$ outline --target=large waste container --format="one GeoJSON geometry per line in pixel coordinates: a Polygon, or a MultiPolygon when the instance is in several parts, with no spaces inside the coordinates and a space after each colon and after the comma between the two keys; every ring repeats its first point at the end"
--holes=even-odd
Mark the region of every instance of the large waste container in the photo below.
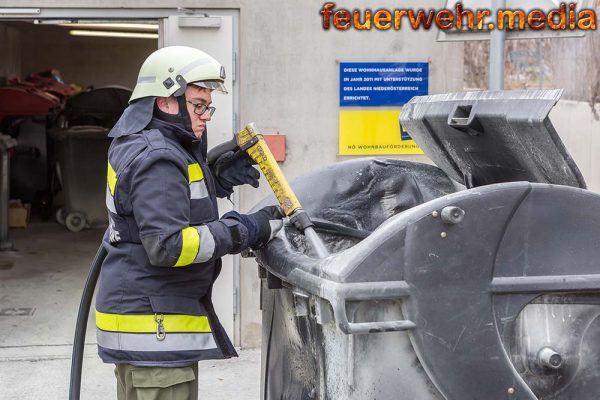
{"type": "Polygon", "coordinates": [[[53,155],[52,143],[47,140],[46,128],[48,123],[48,117],[59,105],[59,98],[41,88],[37,87],[31,83],[14,81],[11,86],[0,87],[0,131],[17,139],[19,143],[11,160],[11,172],[10,183],[12,196],[26,202],[33,203],[35,212],[39,210],[42,218],[46,219],[51,212],[52,186],[52,174],[49,168],[53,155]]]}
{"type": "Polygon", "coordinates": [[[87,226],[105,226],[107,222],[107,213],[105,203],[107,153],[110,141],[107,135],[127,106],[127,102],[132,93],[130,89],[118,86],[107,86],[95,89],[89,89],[67,99],[64,108],[58,118],[58,124],[62,129],[53,130],[53,135],[58,142],[59,160],[63,189],[65,196],[65,207],[56,211],[57,222],[65,224],[70,231],[78,231],[87,226]]]}
{"type": "Polygon", "coordinates": [[[32,203],[45,214],[49,212],[51,193],[49,167],[49,161],[52,157],[52,147],[47,138],[47,116],[36,116],[34,117],[8,118],[4,120],[12,119],[12,123],[7,130],[10,135],[18,140],[18,145],[15,149],[14,155],[11,159],[11,197],[20,199],[24,202],[32,203]]]}
{"type": "MultiPolygon", "coordinates": [[[[552,127],[547,115],[560,96],[560,91],[521,91],[417,97],[403,108],[402,125],[440,168],[415,163],[378,159],[362,159],[337,164],[304,176],[292,184],[305,209],[319,222],[318,227],[332,255],[318,260],[294,226],[287,226],[265,249],[257,253],[262,279],[263,346],[261,399],[409,399],[413,400],[520,399],[591,400],[600,398],[599,348],[600,316],[600,195],[586,190],[583,178],[552,127]]],[[[256,206],[275,203],[273,197],[256,206]]]]}
{"type": "Polygon", "coordinates": [[[67,126],[74,126],[89,125],[100,126],[111,129],[120,117],[127,106],[132,93],[131,89],[114,85],[94,89],[90,89],[73,96],[66,100],[64,109],[61,115],[61,122],[67,126]]]}
{"type": "Polygon", "coordinates": [[[64,224],[70,231],[77,232],[87,227],[106,226],[108,222],[105,203],[107,154],[110,143],[108,136],[108,129],[97,126],[75,126],[69,128],[52,130],[51,134],[57,143],[58,160],[61,182],[65,200],[65,206],[57,211],[56,217],[58,222],[64,224]]]}

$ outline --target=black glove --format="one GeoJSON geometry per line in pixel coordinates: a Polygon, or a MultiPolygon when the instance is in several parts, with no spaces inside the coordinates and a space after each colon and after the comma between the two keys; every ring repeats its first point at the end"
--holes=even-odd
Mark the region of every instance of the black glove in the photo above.
{"type": "Polygon", "coordinates": [[[236,220],[246,226],[248,233],[248,246],[254,249],[262,248],[276,235],[283,226],[283,219],[285,216],[279,206],[267,206],[252,214],[240,214],[234,211],[226,213],[222,218],[228,218],[236,220]]]}
{"type": "Polygon", "coordinates": [[[211,167],[217,182],[225,192],[231,194],[234,186],[249,184],[257,189],[259,185],[260,172],[252,166],[255,162],[246,154],[238,158],[234,159],[235,154],[232,150],[220,155],[211,167]]]}

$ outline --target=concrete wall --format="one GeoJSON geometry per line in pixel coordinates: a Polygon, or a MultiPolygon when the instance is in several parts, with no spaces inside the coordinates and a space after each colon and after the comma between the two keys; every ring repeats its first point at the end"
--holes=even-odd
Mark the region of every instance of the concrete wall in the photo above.
{"type": "Polygon", "coordinates": [[[566,147],[581,171],[587,184],[588,189],[596,192],[600,192],[600,106],[596,105],[596,115],[588,103],[564,100],[558,102],[550,115],[550,119],[566,147]]]}
{"type": "MultiPolygon", "coordinates": [[[[399,31],[323,31],[319,11],[323,2],[285,2],[274,0],[218,0],[172,2],[170,7],[240,9],[239,41],[240,45],[240,121],[242,125],[252,121],[266,133],[279,131],[288,135],[287,160],[281,165],[289,180],[320,166],[342,160],[337,156],[338,142],[338,125],[339,61],[394,61],[399,62],[430,61],[430,94],[462,90],[463,74],[462,43],[445,44],[435,42],[436,30],[415,32],[407,26],[399,31]]],[[[242,260],[242,345],[257,346],[260,340],[259,284],[256,265],[252,260],[242,260]]],[[[165,8],[165,1],[99,0],[74,1],[54,0],[19,0],[18,7],[96,7],[126,7],[165,8]]],[[[418,1],[414,0],[397,1],[381,0],[375,6],[370,2],[354,0],[337,5],[348,9],[374,7],[391,9],[398,8],[443,7],[443,0],[418,1]]],[[[263,180],[260,190],[241,189],[240,210],[245,211],[271,191],[263,180]]],[[[17,7],[17,1],[1,0],[0,5],[17,7]]],[[[425,161],[424,156],[410,156],[410,160],[425,161]]],[[[94,47],[93,51],[106,51],[105,47],[94,47]]],[[[116,66],[122,60],[114,60],[116,66]]],[[[136,75],[130,71],[126,74],[136,75]]]]}

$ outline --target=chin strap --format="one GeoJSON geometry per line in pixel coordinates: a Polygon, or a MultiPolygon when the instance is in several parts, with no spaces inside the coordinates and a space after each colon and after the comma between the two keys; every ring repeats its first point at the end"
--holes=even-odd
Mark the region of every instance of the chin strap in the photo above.
{"type": "Polygon", "coordinates": [[[192,128],[191,117],[188,112],[185,94],[176,97],[179,107],[179,111],[178,115],[181,119],[181,122],[186,130],[190,132],[193,132],[192,128]]]}

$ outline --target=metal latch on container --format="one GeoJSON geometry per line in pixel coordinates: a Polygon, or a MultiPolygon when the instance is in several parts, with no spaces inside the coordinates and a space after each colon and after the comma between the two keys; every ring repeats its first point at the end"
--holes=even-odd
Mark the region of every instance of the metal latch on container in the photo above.
{"type": "Polygon", "coordinates": [[[477,136],[485,132],[477,117],[472,105],[455,105],[448,118],[448,125],[454,128],[466,133],[471,136],[477,136]]]}

